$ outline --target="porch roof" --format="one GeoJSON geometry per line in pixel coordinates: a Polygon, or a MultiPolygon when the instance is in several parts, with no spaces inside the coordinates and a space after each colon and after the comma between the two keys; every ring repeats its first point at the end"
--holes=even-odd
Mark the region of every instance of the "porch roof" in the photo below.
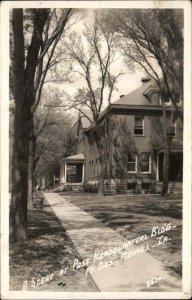
{"type": "MultiPolygon", "coordinates": [[[[183,152],[183,146],[181,145],[173,145],[170,150],[171,154],[173,152],[183,152]]],[[[156,152],[161,152],[162,150],[162,153],[165,149],[166,148],[162,145],[160,145],[155,147],[154,146],[154,150],[158,151],[156,152]]]]}
{"type": "Polygon", "coordinates": [[[67,157],[63,160],[66,162],[83,162],[85,158],[84,157],[83,153],[79,153],[79,154],[67,157]]]}

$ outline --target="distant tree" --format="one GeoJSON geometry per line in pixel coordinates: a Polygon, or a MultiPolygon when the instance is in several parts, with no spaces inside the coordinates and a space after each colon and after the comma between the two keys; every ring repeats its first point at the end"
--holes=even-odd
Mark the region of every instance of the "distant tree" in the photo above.
{"type": "Polygon", "coordinates": [[[35,179],[43,177],[47,180],[45,181],[50,184],[54,176],[58,177],[60,169],[60,163],[62,159],[70,155],[74,152],[76,144],[76,138],[71,130],[73,123],[73,119],[66,112],[62,112],[62,110],[57,108],[53,109],[52,107],[50,108],[51,103],[55,103],[54,96],[59,96],[49,92],[50,90],[44,94],[45,97],[48,93],[52,95],[52,100],[48,102],[44,101],[45,105],[40,106],[38,109],[38,122],[41,122],[45,126],[40,125],[41,130],[36,135],[36,144],[34,162],[34,177],[35,179]],[[48,110],[48,114],[46,116],[44,112],[46,110],[48,110]]]}

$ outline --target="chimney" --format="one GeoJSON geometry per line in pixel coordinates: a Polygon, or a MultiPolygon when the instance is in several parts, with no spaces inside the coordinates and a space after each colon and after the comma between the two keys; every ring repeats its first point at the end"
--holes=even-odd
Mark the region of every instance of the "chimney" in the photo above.
{"type": "Polygon", "coordinates": [[[120,98],[124,97],[126,95],[120,95],[120,98]]]}
{"type": "Polygon", "coordinates": [[[142,77],[141,80],[141,81],[143,84],[148,82],[152,79],[148,76],[144,76],[146,77],[142,77]]]}

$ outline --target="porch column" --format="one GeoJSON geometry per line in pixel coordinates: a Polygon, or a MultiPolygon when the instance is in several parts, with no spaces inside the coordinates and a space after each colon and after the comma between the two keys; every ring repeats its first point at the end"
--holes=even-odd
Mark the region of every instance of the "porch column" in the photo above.
{"type": "Polygon", "coordinates": [[[157,165],[156,176],[158,182],[159,180],[159,154],[157,151],[157,165]]]}
{"type": "Polygon", "coordinates": [[[82,171],[82,184],[84,181],[84,164],[83,162],[82,171]]]}
{"type": "Polygon", "coordinates": [[[64,164],[65,163],[61,162],[60,167],[60,184],[63,184],[64,182],[64,164]]]}
{"type": "Polygon", "coordinates": [[[65,169],[64,182],[65,184],[67,181],[67,163],[65,163],[65,169]]]}

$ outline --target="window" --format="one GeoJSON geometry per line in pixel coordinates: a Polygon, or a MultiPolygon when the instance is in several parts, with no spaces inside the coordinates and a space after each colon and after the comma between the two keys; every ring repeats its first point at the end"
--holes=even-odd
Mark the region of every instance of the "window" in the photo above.
{"type": "Polygon", "coordinates": [[[94,141],[93,138],[93,132],[90,132],[89,135],[89,143],[91,149],[93,146],[94,141]]]}
{"type": "Polygon", "coordinates": [[[98,176],[100,176],[100,172],[101,166],[100,167],[101,161],[99,157],[98,159],[98,176]]]}
{"type": "Polygon", "coordinates": [[[107,161],[107,172],[109,173],[110,166],[109,161],[109,156],[108,152],[106,157],[107,161]]]}
{"type": "Polygon", "coordinates": [[[132,153],[133,154],[128,154],[128,172],[131,173],[136,173],[137,171],[137,158],[136,154],[132,153]]]}
{"type": "Polygon", "coordinates": [[[168,122],[167,135],[170,136],[176,136],[176,121],[174,121],[171,125],[171,122],[168,122]]]}
{"type": "Polygon", "coordinates": [[[140,163],[141,173],[151,173],[151,154],[147,152],[142,152],[141,155],[141,161],[140,163]]]}
{"type": "Polygon", "coordinates": [[[165,98],[164,103],[165,101],[165,105],[170,105],[171,103],[171,102],[170,98],[165,98]]]}
{"type": "Polygon", "coordinates": [[[135,121],[134,134],[137,135],[143,135],[144,133],[144,117],[140,116],[135,116],[135,121]]]}
{"type": "Polygon", "coordinates": [[[94,175],[94,161],[92,159],[92,178],[94,175]]]}
{"type": "Polygon", "coordinates": [[[98,174],[98,162],[96,158],[95,169],[95,176],[99,175],[98,174]]]}
{"type": "Polygon", "coordinates": [[[176,122],[174,122],[174,124],[172,126],[172,136],[176,136],[176,122]]]}
{"type": "Polygon", "coordinates": [[[94,165],[93,160],[89,162],[90,173],[89,176],[92,177],[94,176],[94,165]]]}
{"type": "MultiPolygon", "coordinates": [[[[164,100],[165,105],[171,105],[171,99],[167,97],[165,97],[164,100]]],[[[160,95],[160,103],[162,106],[162,99],[160,95]]]]}

